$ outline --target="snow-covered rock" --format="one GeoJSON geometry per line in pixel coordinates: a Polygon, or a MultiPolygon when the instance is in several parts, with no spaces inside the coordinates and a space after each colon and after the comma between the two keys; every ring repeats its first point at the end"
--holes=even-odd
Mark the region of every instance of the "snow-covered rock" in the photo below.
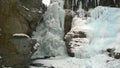
{"type": "Polygon", "coordinates": [[[23,33],[16,33],[12,35],[15,37],[22,37],[31,38],[29,36],[23,33]]]}

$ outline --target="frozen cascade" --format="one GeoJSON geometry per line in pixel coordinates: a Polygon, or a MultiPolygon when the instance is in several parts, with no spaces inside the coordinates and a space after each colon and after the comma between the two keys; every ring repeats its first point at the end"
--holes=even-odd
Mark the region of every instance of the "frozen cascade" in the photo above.
{"type": "MultiPolygon", "coordinates": [[[[75,54],[75,57],[64,57],[66,56],[61,57],[57,56],[53,58],[53,57],[49,59],[37,60],[33,62],[36,63],[41,63],[45,65],[43,66],[52,66],[55,68],[120,68],[120,63],[119,59],[115,59],[115,53],[120,53],[120,41],[119,43],[120,37],[120,9],[118,8],[112,8],[99,6],[99,7],[96,8],[90,11],[89,12],[90,15],[89,16],[86,20],[86,18],[82,18],[81,14],[83,14],[85,13],[80,11],[80,16],[76,16],[74,17],[72,22],[72,26],[71,30],[67,34],[65,37],[66,38],[72,36],[72,38],[69,43],[72,48],[71,47],[72,52],[76,53],[75,54]],[[110,57],[110,52],[107,51],[107,49],[112,49],[112,51],[114,52],[110,57]],[[82,32],[83,33],[87,35],[84,37],[78,36],[78,32],[80,36],[82,32]]],[[[39,27],[39,29],[40,33],[35,33],[36,38],[40,37],[41,38],[37,40],[40,41],[45,41],[42,39],[46,39],[47,37],[47,36],[44,38],[39,36],[43,33],[43,29],[45,30],[49,27],[44,28],[44,26],[42,28],[42,25],[44,25],[46,24],[41,24],[41,30],[39,27]]],[[[49,31],[50,29],[51,31],[51,26],[50,28],[46,34],[51,35],[48,37],[52,38],[54,38],[50,36],[56,36],[52,33],[54,33],[54,30],[53,32],[49,31]]],[[[53,17],[55,16],[52,16],[53,18],[48,21],[53,21],[51,22],[56,23],[56,18],[53,17]]],[[[55,38],[59,37],[60,39],[59,34],[59,33],[57,34],[55,33],[58,36],[57,37],[55,38]]],[[[60,34],[60,35],[62,38],[63,36],[60,34]]],[[[47,45],[50,44],[49,42],[47,45]]],[[[44,33],[43,35],[45,35],[44,33]]],[[[31,68],[33,68],[32,66],[31,68]]],[[[36,68],[35,66],[34,68],[36,68]]]]}
{"type": "Polygon", "coordinates": [[[75,57],[77,58],[84,59],[83,65],[77,68],[119,68],[120,66],[119,60],[115,59],[116,57],[114,56],[118,55],[120,59],[120,47],[119,43],[120,35],[120,17],[120,9],[118,8],[111,8],[99,6],[100,7],[98,7],[91,11],[89,11],[90,13],[90,17],[87,18],[87,20],[80,18],[74,17],[72,24],[73,27],[72,28],[66,37],[68,37],[70,34],[73,37],[69,43],[72,48],[71,47],[71,52],[75,53],[75,57]],[[78,37],[78,38],[75,37],[74,39],[74,34],[81,32],[82,32],[86,34],[86,37],[82,38],[78,37]],[[107,49],[113,49],[113,55],[112,53],[110,57],[110,55],[107,49]]]}
{"type": "Polygon", "coordinates": [[[75,18],[75,22],[73,18],[73,22],[72,26],[74,26],[71,30],[70,32],[75,32],[73,33],[77,32],[76,33],[81,31],[81,32],[85,33],[87,37],[90,42],[85,46],[81,46],[80,51],[78,51],[78,54],[76,51],[77,56],[75,57],[84,58],[88,58],[93,56],[99,53],[101,53],[105,51],[106,49],[110,48],[114,48],[115,50],[115,52],[120,52],[119,48],[120,48],[118,41],[119,37],[119,31],[120,29],[118,23],[119,25],[120,16],[119,18],[120,14],[120,9],[116,8],[113,8],[103,7],[100,6],[96,8],[90,12],[90,17],[86,20],[81,19],[83,18],[75,18]],[[73,24],[75,23],[76,25],[73,24]]]}
{"type": "Polygon", "coordinates": [[[38,49],[35,54],[34,54],[32,58],[40,57],[49,56],[61,56],[61,55],[63,56],[64,55],[65,57],[66,53],[65,44],[63,40],[64,30],[64,20],[65,12],[62,8],[61,3],[62,5],[62,0],[61,1],[57,0],[59,1],[55,0],[52,0],[52,2],[48,7],[47,11],[45,13],[43,18],[43,22],[40,22],[40,23],[37,28],[36,30],[37,31],[32,34],[34,34],[33,38],[37,39],[37,40],[40,45],[38,48],[38,49]]]}

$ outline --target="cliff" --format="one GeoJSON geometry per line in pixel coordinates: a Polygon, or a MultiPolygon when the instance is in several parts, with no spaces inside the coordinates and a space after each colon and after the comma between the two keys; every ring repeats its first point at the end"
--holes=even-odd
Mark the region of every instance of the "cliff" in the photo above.
{"type": "Polygon", "coordinates": [[[30,58],[31,53],[29,52],[34,52],[30,48],[34,48],[33,47],[35,43],[31,43],[30,39],[31,38],[20,38],[23,36],[21,36],[16,39],[17,38],[13,37],[13,34],[17,33],[20,34],[18,33],[28,34],[30,36],[32,35],[32,31],[34,31],[37,24],[37,23],[42,16],[42,15],[46,9],[46,7],[42,4],[42,0],[0,0],[0,55],[2,58],[2,62],[0,62],[0,66],[1,68],[7,66],[5,67],[21,68],[27,68],[27,64],[29,64],[29,62],[25,64],[23,64],[23,59],[24,61],[28,61],[30,58]],[[25,49],[26,46],[30,45],[31,44],[33,45],[31,46],[29,46],[31,47],[26,49],[26,50],[27,54],[20,54],[25,52],[21,50],[20,52],[17,47],[18,46],[22,46],[24,47],[24,48],[19,48],[21,49],[25,49]],[[17,42],[20,44],[15,44],[14,41],[16,40],[20,40],[17,42]],[[23,41],[28,40],[30,41],[22,42],[22,41],[20,42],[21,39],[23,39],[23,41]],[[25,60],[24,56],[26,56],[26,60],[25,60]],[[23,43],[24,44],[26,45],[23,46],[23,43]],[[24,43],[28,43],[29,44],[27,44],[24,43]]]}

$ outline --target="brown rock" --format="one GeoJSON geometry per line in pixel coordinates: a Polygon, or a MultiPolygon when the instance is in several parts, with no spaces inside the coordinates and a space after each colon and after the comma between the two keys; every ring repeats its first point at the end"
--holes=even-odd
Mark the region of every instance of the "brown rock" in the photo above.
{"type": "Polygon", "coordinates": [[[10,66],[14,68],[28,68],[29,62],[30,62],[29,60],[32,53],[32,52],[36,51],[31,47],[33,47],[35,43],[33,44],[29,43],[31,42],[30,38],[24,38],[23,40],[23,37],[16,37],[18,38],[11,36],[15,33],[22,33],[31,35],[33,30],[35,30],[36,25],[39,20],[40,17],[42,17],[43,11],[47,9],[43,9],[43,7],[45,7],[42,3],[41,1],[43,0],[0,0],[0,10],[1,8],[0,13],[0,56],[4,57],[3,58],[2,61],[2,65],[0,62],[0,68],[3,64],[4,65],[8,67],[10,66]],[[14,42],[15,40],[16,42],[16,43],[14,42]],[[33,46],[30,46],[31,45],[33,46]]]}

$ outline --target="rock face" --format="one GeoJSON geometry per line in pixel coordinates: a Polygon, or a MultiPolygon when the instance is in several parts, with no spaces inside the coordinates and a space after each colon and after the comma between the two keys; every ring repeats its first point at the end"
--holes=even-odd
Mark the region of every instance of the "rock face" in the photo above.
{"type": "Polygon", "coordinates": [[[42,4],[42,0],[25,0],[27,1],[21,0],[14,0],[10,1],[6,0],[0,0],[0,10],[1,8],[0,13],[0,23],[1,21],[0,25],[0,29],[1,28],[3,33],[8,33],[6,34],[11,33],[9,34],[18,33],[28,33],[28,34],[32,33],[33,30],[35,30],[35,27],[40,18],[46,9],[46,7],[42,4]],[[10,31],[7,31],[8,30],[10,31]]]}
{"type": "MultiPolygon", "coordinates": [[[[42,0],[0,0],[0,10],[1,8],[0,13],[0,56],[2,56],[2,65],[0,65],[1,67],[8,66],[6,67],[12,66],[14,68],[22,68],[27,68],[27,64],[25,64],[25,67],[24,66],[24,65],[20,63],[27,62],[28,62],[28,59],[30,59],[30,53],[26,54],[23,55],[23,53],[29,52],[33,51],[28,47],[28,50],[25,51],[27,52],[19,51],[19,49],[26,49],[23,45],[24,43],[26,47],[27,46],[31,43],[30,38],[24,38],[23,41],[19,42],[19,41],[23,39],[21,38],[14,38],[12,35],[15,33],[20,33],[29,34],[27,35],[31,36],[33,30],[35,30],[35,27],[37,23],[42,16],[42,15],[46,9],[44,5],[42,4],[42,0]],[[15,44],[14,42],[15,40],[20,40],[15,44]],[[23,48],[17,48],[17,46],[23,46],[23,48]],[[25,40],[29,40],[29,41],[25,41],[25,40]]],[[[29,47],[32,48],[34,44],[33,45],[29,47]]]]}

